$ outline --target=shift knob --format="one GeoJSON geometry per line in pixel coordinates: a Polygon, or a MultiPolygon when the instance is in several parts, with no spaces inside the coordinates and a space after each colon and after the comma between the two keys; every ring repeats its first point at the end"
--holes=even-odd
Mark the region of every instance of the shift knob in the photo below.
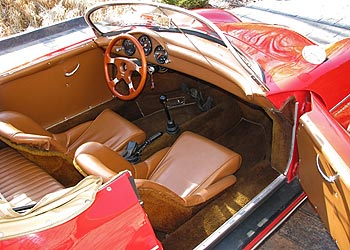
{"type": "Polygon", "coordinates": [[[159,98],[159,99],[162,104],[166,104],[167,100],[167,96],[163,95],[162,94],[159,98]]]}
{"type": "Polygon", "coordinates": [[[167,119],[166,130],[167,133],[170,134],[177,134],[179,132],[179,128],[178,126],[171,117],[166,103],[167,103],[167,96],[165,95],[161,95],[159,98],[160,102],[163,104],[167,119]]]}

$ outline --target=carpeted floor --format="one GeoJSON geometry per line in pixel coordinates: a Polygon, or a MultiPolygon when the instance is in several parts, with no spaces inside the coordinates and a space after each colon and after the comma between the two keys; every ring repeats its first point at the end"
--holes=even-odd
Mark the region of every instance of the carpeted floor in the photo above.
{"type": "MultiPolygon", "coordinates": [[[[271,128],[266,126],[266,122],[253,121],[244,117],[244,112],[237,100],[228,95],[207,88],[205,94],[213,96],[215,105],[209,110],[205,112],[200,111],[195,103],[189,99],[186,105],[181,105],[170,110],[171,115],[180,127],[181,131],[189,130],[216,141],[242,155],[242,164],[237,174],[237,183],[225,191],[215,199],[207,204],[188,221],[171,234],[165,235],[159,232],[157,235],[167,250],[178,249],[192,249],[207,237],[268,185],[278,176],[277,172],[271,168],[269,158],[271,135],[271,128]]],[[[166,117],[161,105],[155,105],[158,100],[157,95],[144,100],[137,105],[142,115],[133,122],[146,132],[148,136],[158,131],[164,132],[162,137],[146,148],[142,158],[146,158],[158,150],[173,143],[178,136],[165,133],[166,117]],[[142,102],[154,102],[153,109],[145,109],[146,105],[142,102]]],[[[261,110],[255,110],[251,107],[247,107],[250,114],[249,118],[261,116],[261,110]]],[[[174,91],[173,96],[183,97],[183,93],[174,91]]]]}
{"type": "Polygon", "coordinates": [[[167,250],[178,249],[192,249],[207,237],[268,185],[279,175],[271,166],[270,158],[272,135],[272,123],[263,110],[245,103],[230,94],[211,86],[185,76],[172,73],[158,76],[157,83],[157,88],[153,90],[145,89],[143,94],[134,101],[122,102],[115,100],[105,105],[134,123],[146,132],[148,137],[159,131],[164,132],[162,136],[147,147],[142,154],[141,160],[145,159],[164,147],[172,145],[181,132],[188,130],[199,134],[217,142],[242,155],[242,164],[240,169],[236,172],[237,182],[217,197],[209,202],[190,219],[173,232],[167,235],[157,232],[157,235],[167,250]],[[175,122],[180,126],[180,133],[176,135],[170,135],[165,132],[166,120],[166,116],[162,105],[159,101],[159,94],[166,94],[173,104],[170,108],[170,113],[175,122]],[[212,104],[209,110],[204,111],[198,103],[198,93],[204,101],[212,97],[212,104]]]}
{"type": "Polygon", "coordinates": [[[220,226],[268,185],[278,176],[277,172],[271,168],[269,161],[264,158],[266,158],[263,148],[265,137],[262,127],[258,124],[253,124],[245,120],[243,120],[230,131],[218,139],[226,146],[240,153],[244,161],[239,171],[235,174],[237,177],[237,183],[233,186],[224,191],[221,195],[207,205],[188,221],[171,234],[166,236],[162,242],[166,250],[179,249],[192,249],[212,233],[220,226]],[[248,133],[248,131],[254,131],[254,133],[248,133]],[[242,135],[244,135],[244,139],[242,143],[242,135]],[[256,146],[261,144],[261,148],[256,146]],[[256,150],[250,150],[256,147],[256,150]]]}
{"type": "Polygon", "coordinates": [[[217,198],[208,204],[188,221],[178,228],[176,231],[165,237],[161,235],[158,237],[163,237],[162,244],[166,250],[185,249],[192,249],[196,246],[212,233],[227,220],[237,212],[255,196],[267,186],[278,175],[270,166],[268,162],[263,161],[247,169],[242,168],[237,174],[237,183],[233,186],[229,188],[217,198]]]}

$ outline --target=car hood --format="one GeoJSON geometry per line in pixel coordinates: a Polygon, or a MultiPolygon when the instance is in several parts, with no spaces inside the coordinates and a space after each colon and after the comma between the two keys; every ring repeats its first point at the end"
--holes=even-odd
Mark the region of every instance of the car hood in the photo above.
{"type": "Polygon", "coordinates": [[[300,90],[306,90],[314,92],[323,98],[326,105],[330,108],[336,104],[334,100],[341,100],[344,96],[333,96],[345,92],[341,91],[334,91],[334,93],[329,93],[330,84],[337,84],[337,86],[350,86],[345,82],[347,77],[338,77],[350,74],[350,38],[341,40],[324,48],[317,45],[312,41],[298,33],[286,27],[274,25],[257,23],[223,23],[217,25],[227,36],[231,43],[249,56],[256,60],[263,69],[266,79],[265,83],[269,90],[267,94],[271,99],[278,94],[282,92],[294,92],[300,90]],[[324,58],[317,62],[310,62],[311,58],[306,55],[306,48],[316,48],[316,53],[324,53],[324,58]]]}
{"type": "Polygon", "coordinates": [[[249,23],[236,23],[234,24],[217,24],[227,35],[233,44],[246,54],[256,60],[265,72],[266,83],[272,93],[273,92],[281,91],[287,87],[291,79],[293,79],[304,72],[308,72],[319,66],[319,65],[311,63],[305,60],[302,54],[304,47],[316,44],[301,35],[285,27],[267,24],[249,23]]]}

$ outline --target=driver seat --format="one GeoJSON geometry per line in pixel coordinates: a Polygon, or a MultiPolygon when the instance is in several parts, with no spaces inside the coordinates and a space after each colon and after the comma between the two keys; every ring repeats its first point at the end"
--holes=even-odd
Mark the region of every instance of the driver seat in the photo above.
{"type": "Polygon", "coordinates": [[[72,186],[82,179],[82,177],[73,166],[73,162],[74,154],[77,148],[84,143],[91,141],[97,142],[102,144],[114,151],[122,151],[129,141],[135,141],[141,143],[145,140],[146,136],[142,130],[124,118],[109,109],[104,109],[94,120],[82,123],[64,132],[56,134],[49,132],[31,118],[23,114],[13,111],[4,111],[0,112],[0,139],[11,147],[19,151],[30,160],[36,163],[62,182],[66,186],[72,186]]]}
{"type": "Polygon", "coordinates": [[[119,155],[109,149],[105,146],[98,143],[91,142],[84,144],[77,149],[74,161],[75,166],[88,175],[94,175],[101,176],[105,183],[119,172],[125,170],[129,170],[135,178],[135,182],[142,200],[144,203],[144,208],[154,228],[161,232],[170,233],[186,221],[207,202],[235,183],[237,178],[233,175],[239,168],[241,163],[241,156],[233,151],[206,138],[191,132],[187,131],[181,134],[170,148],[165,148],[157,152],[144,161],[133,165],[119,155]]]}

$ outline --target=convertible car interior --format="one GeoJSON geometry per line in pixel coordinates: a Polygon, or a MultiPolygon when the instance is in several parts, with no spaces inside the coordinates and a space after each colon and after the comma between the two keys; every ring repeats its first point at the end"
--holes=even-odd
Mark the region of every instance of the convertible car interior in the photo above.
{"type": "Polygon", "coordinates": [[[271,160],[286,161],[280,150],[272,148],[273,130],[284,133],[283,142],[289,135],[278,126],[274,127],[272,119],[263,109],[205,81],[170,69],[158,68],[158,72],[152,76],[156,89],[146,85],[141,94],[133,100],[125,102],[115,98],[73,119],[46,130],[31,119],[17,112],[3,111],[0,116],[1,120],[0,126],[1,138],[4,143],[0,158],[12,168],[13,174],[9,174],[5,168],[6,164],[1,164],[1,173],[2,177],[17,176],[10,181],[18,188],[8,193],[7,184],[3,182],[0,191],[10,201],[14,195],[25,194],[33,201],[38,201],[44,194],[74,185],[87,175],[95,175],[102,176],[105,182],[120,171],[127,169],[132,173],[147,212],[159,238],[167,249],[175,249],[182,245],[186,248],[193,247],[214,231],[224,222],[237,212],[276,178],[281,171],[272,167],[271,160]],[[138,161],[126,159],[125,154],[129,145],[142,149],[137,156],[138,161]],[[31,180],[24,182],[17,169],[22,165],[33,166],[33,170],[27,170],[31,180]],[[168,122],[167,111],[178,128],[178,133],[167,132],[168,122]],[[191,234],[191,240],[177,240],[191,234]],[[160,100],[166,96],[166,109],[160,100]],[[31,171],[39,171],[43,173],[33,175],[31,171]],[[281,152],[272,157],[273,150],[281,152]],[[30,191],[36,194],[31,198],[30,191]],[[125,119],[130,122],[119,123],[125,119]]]}
{"type": "Polygon", "coordinates": [[[261,87],[241,83],[252,79],[240,75],[226,47],[219,44],[211,45],[212,50],[207,52],[207,45],[213,42],[199,36],[179,34],[174,32],[158,32],[141,27],[114,39],[101,37],[63,52],[57,57],[37,62],[27,69],[16,71],[1,78],[0,105],[0,138],[2,142],[0,153],[0,174],[2,181],[0,187],[1,194],[15,206],[35,203],[45,194],[76,185],[88,175],[102,176],[104,183],[121,171],[128,170],[133,176],[146,211],[158,237],[165,249],[192,249],[206,238],[259,194],[278,177],[286,172],[291,153],[296,102],[293,98],[288,99],[277,113],[269,108],[270,104],[263,95],[248,95],[249,92],[262,93],[261,87]],[[70,74],[61,73],[73,70],[76,64],[78,69],[70,74]],[[29,83],[32,95],[26,95],[29,83]],[[26,198],[21,202],[17,201],[21,196],[26,198]]]}

